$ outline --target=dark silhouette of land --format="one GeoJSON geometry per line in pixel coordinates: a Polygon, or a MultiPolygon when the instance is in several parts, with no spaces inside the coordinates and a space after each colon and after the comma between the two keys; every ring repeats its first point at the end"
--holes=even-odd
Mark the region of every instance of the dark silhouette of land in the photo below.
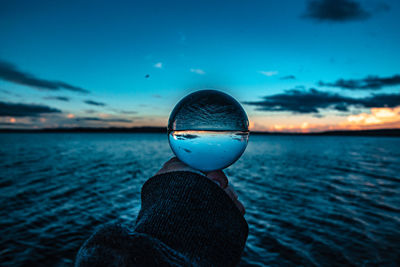
{"type": "MultiPolygon", "coordinates": [[[[32,129],[0,129],[0,133],[167,133],[166,127],[135,127],[129,128],[121,127],[117,127],[97,128],[93,127],[87,128],[80,127],[76,128],[54,128],[32,129]]],[[[377,130],[350,130],[330,131],[307,133],[276,132],[267,132],[251,131],[251,135],[294,135],[317,136],[395,136],[400,137],[400,129],[379,129],[377,130]]]]}
{"type": "Polygon", "coordinates": [[[16,133],[20,132],[21,133],[167,133],[167,128],[165,127],[108,127],[78,127],[74,128],[53,128],[31,129],[0,129],[0,132],[16,133]]]}

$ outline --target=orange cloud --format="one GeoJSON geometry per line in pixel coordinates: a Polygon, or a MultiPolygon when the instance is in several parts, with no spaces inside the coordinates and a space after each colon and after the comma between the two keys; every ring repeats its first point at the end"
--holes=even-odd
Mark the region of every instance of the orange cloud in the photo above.
{"type": "Polygon", "coordinates": [[[68,118],[73,119],[71,118],[75,118],[75,115],[73,114],[68,114],[67,117],[68,118]]]}
{"type": "Polygon", "coordinates": [[[109,118],[112,116],[109,114],[104,113],[100,113],[97,115],[101,118],[106,119],[104,118],[109,118]]]}
{"type": "Polygon", "coordinates": [[[312,125],[307,122],[304,122],[298,125],[289,124],[289,125],[280,124],[276,124],[267,128],[267,131],[276,132],[302,132],[304,133],[309,132],[315,128],[319,126],[315,125],[312,125]]]}
{"type": "Polygon", "coordinates": [[[338,130],[355,130],[372,129],[395,128],[400,128],[400,106],[395,108],[371,108],[369,113],[363,113],[355,115],[350,115],[346,117],[336,116],[329,116],[322,118],[315,118],[308,116],[291,116],[283,117],[279,116],[260,117],[256,117],[250,130],[257,131],[284,132],[314,132],[338,130]]]}
{"type": "Polygon", "coordinates": [[[255,126],[255,123],[253,121],[249,121],[249,130],[253,130],[255,126]]]}
{"type": "Polygon", "coordinates": [[[347,122],[341,124],[346,127],[363,129],[363,128],[367,129],[374,128],[387,128],[385,127],[391,128],[400,127],[400,107],[394,108],[370,108],[371,114],[366,113],[362,113],[357,115],[351,115],[347,117],[347,122]]]}

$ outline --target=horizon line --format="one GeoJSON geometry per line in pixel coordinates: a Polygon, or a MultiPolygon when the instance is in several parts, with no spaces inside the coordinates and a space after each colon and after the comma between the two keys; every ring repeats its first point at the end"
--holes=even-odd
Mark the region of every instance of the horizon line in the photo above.
{"type": "MultiPolygon", "coordinates": [[[[71,127],[49,128],[1,128],[0,133],[108,133],[168,133],[167,127],[151,126],[120,127],[111,127],[71,127]]],[[[249,131],[250,134],[259,135],[354,135],[360,135],[364,136],[368,135],[373,136],[400,136],[400,128],[385,128],[381,129],[345,130],[333,130],[313,132],[296,132],[274,131],[249,131]]]]}

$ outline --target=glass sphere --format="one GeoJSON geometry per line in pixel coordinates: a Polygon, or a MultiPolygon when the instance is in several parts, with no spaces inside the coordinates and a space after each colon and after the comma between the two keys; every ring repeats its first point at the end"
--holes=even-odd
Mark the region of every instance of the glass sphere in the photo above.
{"type": "Polygon", "coordinates": [[[239,159],[247,146],[249,133],[248,128],[249,124],[247,116],[240,103],[230,96],[222,92],[214,90],[202,90],[190,94],[183,98],[174,108],[170,116],[168,124],[168,137],[170,146],[175,155],[183,162],[194,168],[205,172],[223,169],[229,166],[239,159]]]}

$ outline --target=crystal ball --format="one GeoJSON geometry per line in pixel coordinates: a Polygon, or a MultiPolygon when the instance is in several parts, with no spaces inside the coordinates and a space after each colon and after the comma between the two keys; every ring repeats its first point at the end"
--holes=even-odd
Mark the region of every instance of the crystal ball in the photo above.
{"type": "Polygon", "coordinates": [[[174,108],[169,118],[168,125],[168,137],[170,146],[175,155],[183,162],[192,167],[198,170],[206,172],[223,169],[229,166],[239,159],[245,150],[248,142],[249,132],[249,122],[246,113],[240,103],[227,94],[220,91],[212,90],[201,90],[190,94],[183,98],[174,108]]]}

